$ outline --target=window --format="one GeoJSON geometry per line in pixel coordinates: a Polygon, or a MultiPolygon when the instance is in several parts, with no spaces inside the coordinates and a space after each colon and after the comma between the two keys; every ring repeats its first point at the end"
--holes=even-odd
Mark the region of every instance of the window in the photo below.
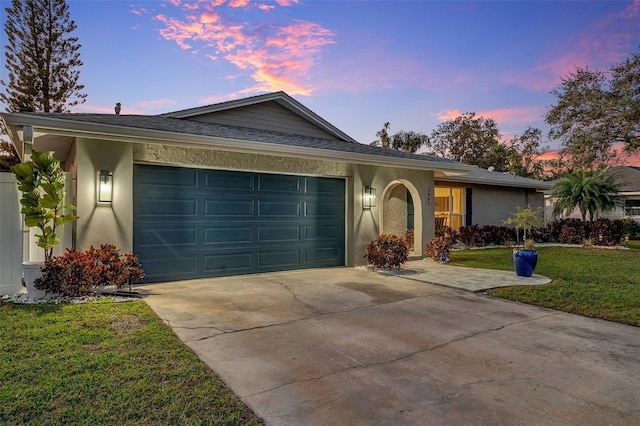
{"type": "Polygon", "coordinates": [[[434,196],[435,210],[436,230],[445,226],[457,229],[465,225],[464,188],[446,187],[436,187],[434,196]]]}
{"type": "Polygon", "coordinates": [[[624,204],[625,210],[625,215],[628,216],[640,216],[640,199],[626,199],[624,204]]]}

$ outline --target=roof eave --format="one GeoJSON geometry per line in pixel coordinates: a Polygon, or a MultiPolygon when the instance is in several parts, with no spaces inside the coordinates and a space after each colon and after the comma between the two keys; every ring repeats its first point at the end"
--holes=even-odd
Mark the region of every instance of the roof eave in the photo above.
{"type": "Polygon", "coordinates": [[[434,171],[455,175],[470,171],[474,166],[458,163],[443,163],[434,161],[383,156],[325,149],[295,146],[228,138],[215,137],[129,127],[114,125],[64,120],[18,113],[4,113],[3,118],[9,117],[10,126],[32,126],[34,133],[43,133],[55,135],[108,140],[120,142],[162,144],[217,149],[227,151],[302,158],[312,158],[320,160],[341,161],[357,164],[382,166],[434,171]],[[242,145],[238,145],[238,141],[242,141],[242,145]]]}

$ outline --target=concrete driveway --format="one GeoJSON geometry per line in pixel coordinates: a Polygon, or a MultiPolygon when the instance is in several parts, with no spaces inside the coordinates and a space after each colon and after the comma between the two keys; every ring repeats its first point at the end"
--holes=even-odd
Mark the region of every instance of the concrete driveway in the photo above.
{"type": "Polygon", "coordinates": [[[148,305],[269,425],[358,425],[531,424],[620,425],[640,424],[640,329],[496,299],[480,294],[352,268],[332,268],[177,282],[140,286],[148,305]]]}

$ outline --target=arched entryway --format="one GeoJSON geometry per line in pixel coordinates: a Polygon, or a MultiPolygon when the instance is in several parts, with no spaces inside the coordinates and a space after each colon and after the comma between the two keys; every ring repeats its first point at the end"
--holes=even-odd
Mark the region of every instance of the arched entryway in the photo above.
{"type": "Polygon", "coordinates": [[[380,199],[380,214],[381,222],[380,232],[398,235],[403,235],[409,230],[413,230],[414,242],[411,254],[421,256],[422,254],[422,232],[423,228],[422,217],[422,202],[415,186],[410,182],[403,179],[391,181],[383,190],[380,199]]]}

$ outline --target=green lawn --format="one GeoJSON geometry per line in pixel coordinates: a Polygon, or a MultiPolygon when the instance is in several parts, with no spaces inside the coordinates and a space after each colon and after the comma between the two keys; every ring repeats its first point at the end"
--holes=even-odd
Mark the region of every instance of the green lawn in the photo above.
{"type": "MultiPolygon", "coordinates": [[[[500,288],[488,291],[493,296],[513,300],[592,317],[633,325],[640,326],[640,249],[618,250],[587,248],[555,247],[537,247],[539,254],[538,265],[535,272],[553,279],[552,283],[547,285],[500,288]]],[[[492,269],[513,270],[510,248],[457,251],[450,253],[453,265],[492,269]]],[[[633,246],[640,247],[639,242],[631,242],[633,246]]]]}
{"type": "Polygon", "coordinates": [[[109,298],[86,304],[68,305],[43,304],[37,305],[17,305],[0,302],[0,424],[17,424],[156,425],[181,424],[258,425],[258,419],[176,335],[141,301],[115,302],[109,298]]]}

